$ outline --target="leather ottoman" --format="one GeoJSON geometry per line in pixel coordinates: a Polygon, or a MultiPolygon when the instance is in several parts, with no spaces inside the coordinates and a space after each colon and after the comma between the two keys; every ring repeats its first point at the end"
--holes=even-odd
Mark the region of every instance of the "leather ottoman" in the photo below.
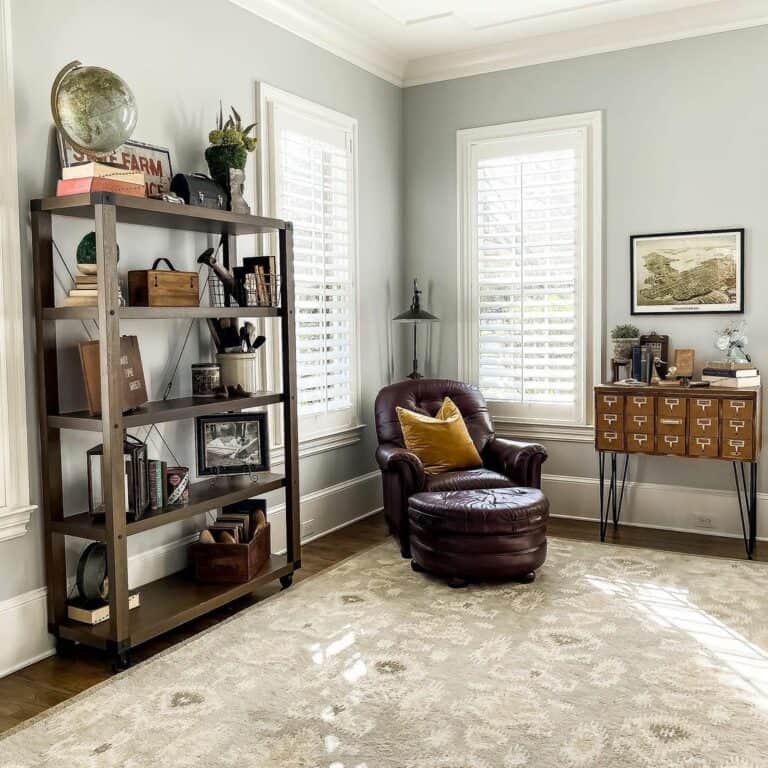
{"type": "Polygon", "coordinates": [[[535,578],[535,570],[545,562],[547,548],[546,527],[549,515],[549,501],[538,488],[510,488],[418,493],[409,498],[410,543],[413,570],[426,571],[449,579],[451,586],[465,586],[469,580],[512,579],[528,582],[535,578]]]}

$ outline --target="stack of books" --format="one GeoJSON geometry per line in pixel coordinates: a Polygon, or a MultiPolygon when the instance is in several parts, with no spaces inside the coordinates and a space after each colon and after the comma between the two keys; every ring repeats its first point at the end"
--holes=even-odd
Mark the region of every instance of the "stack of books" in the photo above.
{"type": "Polygon", "coordinates": [[[742,363],[729,361],[708,361],[702,372],[702,381],[708,381],[713,386],[740,388],[760,386],[761,381],[758,369],[752,363],[746,362],[742,363]]]}
{"type": "MultiPolygon", "coordinates": [[[[84,273],[75,274],[75,284],[63,301],[63,306],[96,306],[98,303],[98,298],[97,275],[93,273],[84,273]]],[[[120,304],[123,305],[122,293],[122,289],[118,281],[118,296],[120,304]]]]}
{"type": "Polygon", "coordinates": [[[130,171],[120,166],[115,166],[97,162],[89,162],[72,166],[62,169],[62,177],[57,184],[57,196],[63,196],[101,191],[140,197],[146,197],[145,177],[144,173],[130,171]]]}

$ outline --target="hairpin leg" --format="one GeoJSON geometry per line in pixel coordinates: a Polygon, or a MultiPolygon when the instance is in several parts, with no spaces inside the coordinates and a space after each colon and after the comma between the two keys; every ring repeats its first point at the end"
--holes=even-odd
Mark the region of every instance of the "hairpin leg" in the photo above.
{"type": "Polygon", "coordinates": [[[748,559],[752,559],[755,547],[757,520],[757,474],[758,468],[756,462],[750,462],[749,480],[748,482],[744,462],[734,462],[733,465],[740,519],[746,555],[748,559]]]}
{"type": "Polygon", "coordinates": [[[620,483],[618,478],[619,472],[619,461],[615,452],[611,452],[610,469],[610,478],[608,482],[608,493],[606,498],[605,489],[605,452],[601,451],[598,455],[599,471],[600,519],[600,540],[605,541],[609,519],[612,520],[615,530],[619,525],[623,504],[625,487],[629,477],[629,455],[626,453],[620,483]]]}

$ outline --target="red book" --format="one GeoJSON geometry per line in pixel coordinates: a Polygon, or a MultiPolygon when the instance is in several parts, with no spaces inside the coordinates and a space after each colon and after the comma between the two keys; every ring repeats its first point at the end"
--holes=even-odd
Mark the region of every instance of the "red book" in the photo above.
{"type": "Polygon", "coordinates": [[[84,178],[62,179],[57,182],[57,196],[63,196],[96,192],[112,192],[118,194],[146,197],[146,191],[144,186],[103,177],[82,177],[84,178]]]}

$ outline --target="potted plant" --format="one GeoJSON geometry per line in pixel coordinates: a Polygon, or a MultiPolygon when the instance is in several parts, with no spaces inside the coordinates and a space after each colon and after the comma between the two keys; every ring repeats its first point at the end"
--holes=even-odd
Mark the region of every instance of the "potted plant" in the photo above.
{"type": "Polygon", "coordinates": [[[613,358],[616,360],[627,360],[630,358],[632,346],[639,343],[640,330],[635,326],[630,324],[619,324],[611,332],[611,338],[614,345],[613,358]]]}
{"type": "Polygon", "coordinates": [[[241,118],[237,111],[232,106],[230,116],[224,121],[221,103],[216,123],[217,127],[209,133],[210,146],[205,150],[205,157],[209,168],[210,176],[224,189],[229,190],[230,169],[244,170],[247,158],[247,154],[255,149],[257,144],[257,138],[248,135],[256,126],[255,122],[243,128],[241,118]]]}

